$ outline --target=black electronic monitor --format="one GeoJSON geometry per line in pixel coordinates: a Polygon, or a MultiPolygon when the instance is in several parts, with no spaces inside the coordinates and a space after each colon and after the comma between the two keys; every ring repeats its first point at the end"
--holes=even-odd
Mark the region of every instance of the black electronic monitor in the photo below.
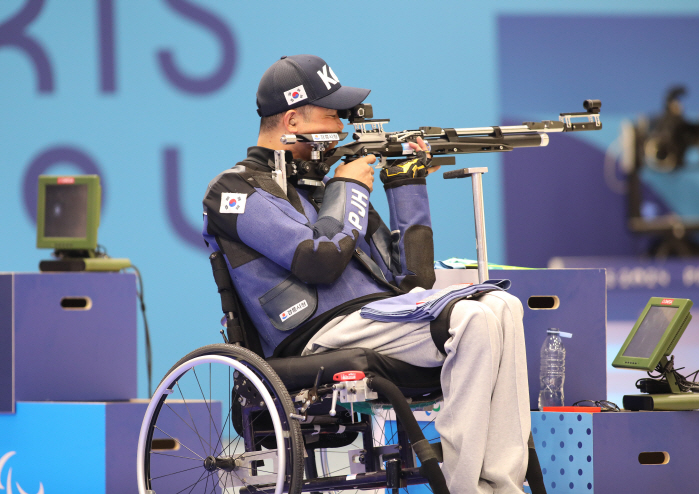
{"type": "Polygon", "coordinates": [[[693,304],[691,300],[687,299],[652,297],[648,303],[631,331],[611,365],[615,367],[651,371],[655,369],[662,357],[670,355],[691,319],[690,310],[693,304]]]}
{"type": "Polygon", "coordinates": [[[100,219],[100,207],[101,189],[98,175],[62,176],[53,176],[41,175],[39,179],[37,217],[37,248],[52,248],[58,251],[94,251],[97,246],[97,235],[100,219]]]}

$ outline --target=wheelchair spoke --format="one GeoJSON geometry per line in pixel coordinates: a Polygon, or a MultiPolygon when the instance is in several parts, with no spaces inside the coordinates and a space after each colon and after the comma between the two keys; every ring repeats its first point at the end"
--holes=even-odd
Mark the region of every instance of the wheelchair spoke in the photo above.
{"type": "Polygon", "coordinates": [[[228,445],[224,450],[225,452],[226,448],[228,450],[227,454],[229,455],[227,456],[234,456],[237,451],[241,441],[242,437],[238,435],[235,440],[235,447],[231,452],[231,444],[234,442],[230,440],[228,445]]]}
{"type": "MultiPolygon", "coordinates": [[[[191,427],[170,405],[166,402],[166,406],[184,423],[187,427],[198,435],[201,442],[203,440],[196,430],[191,427]]],[[[202,444],[202,448],[205,449],[203,443],[202,444]]],[[[211,445],[207,443],[207,444],[211,449],[211,445]]]]}
{"type": "Polygon", "coordinates": [[[204,460],[204,459],[186,445],[180,442],[174,437],[166,432],[156,425],[154,427],[165,434],[172,439],[176,441],[197,456],[199,456],[202,461],[204,460]]]}
{"type": "Polygon", "coordinates": [[[385,432],[387,417],[388,413],[384,410],[382,415],[378,415],[383,421],[379,422],[375,415],[372,419],[377,425],[379,429],[380,435],[383,439],[382,441],[374,437],[374,446],[381,446],[383,441],[383,444],[389,444],[390,439],[386,439],[386,430],[385,432]]]}
{"type": "Polygon", "coordinates": [[[191,487],[191,488],[188,494],[192,494],[191,493],[196,485],[201,481],[202,477],[208,473],[209,473],[210,476],[212,474],[210,473],[205,470],[204,470],[197,481],[181,490],[176,493],[176,494],[180,494],[185,490],[191,487]]]}
{"type": "Polygon", "coordinates": [[[207,476],[206,483],[204,489],[205,494],[207,490],[208,489],[209,481],[213,473],[211,475],[207,476]]]}
{"type": "MultiPolygon", "coordinates": [[[[231,416],[232,408],[232,392],[229,391],[232,389],[231,382],[231,370],[229,366],[228,371],[228,385],[227,390],[228,390],[227,394],[229,406],[228,407],[228,415],[231,416]]],[[[231,423],[226,422],[228,425],[228,447],[230,447],[231,441],[231,436],[232,416],[231,419],[231,423]]]]}
{"type": "Polygon", "coordinates": [[[208,492],[213,493],[214,493],[218,484],[218,483],[215,476],[214,478],[213,476],[212,481],[212,487],[211,491],[208,492]]]}
{"type": "MultiPolygon", "coordinates": [[[[210,419],[211,419],[210,424],[211,425],[212,420],[213,422],[213,417],[211,413],[211,408],[206,400],[201,384],[198,377],[196,373],[196,369],[192,367],[192,371],[196,379],[203,398],[208,410],[210,419]]],[[[214,422],[214,428],[215,430],[218,435],[218,431],[214,422]]]]}
{"type": "Polygon", "coordinates": [[[196,461],[201,462],[202,460],[195,458],[188,457],[163,453],[151,450],[150,453],[155,455],[159,455],[172,457],[177,458],[187,459],[196,461]]]}
{"type": "Polygon", "coordinates": [[[194,429],[200,441],[200,442],[205,455],[206,453],[206,449],[204,446],[202,438],[197,429],[196,424],[193,418],[190,410],[181,388],[179,384],[179,380],[178,379],[177,386],[177,387],[187,410],[191,420],[194,427],[194,429]]]}
{"type": "MultiPolygon", "coordinates": [[[[212,365],[213,364],[209,363],[209,412],[211,409],[212,396],[211,392],[212,382],[211,369],[212,365]]],[[[210,419],[209,424],[209,444],[210,446],[212,441],[211,436],[211,423],[212,421],[210,419]]],[[[212,454],[216,453],[215,452],[215,448],[211,453],[212,454]]]]}
{"type": "MultiPolygon", "coordinates": [[[[223,448],[222,437],[226,427],[225,423],[226,424],[228,424],[228,420],[231,414],[231,410],[229,409],[228,413],[225,419],[224,420],[224,425],[222,427],[221,433],[218,438],[216,445],[214,447],[214,451],[216,451],[220,443],[221,446],[222,452],[222,453],[226,450],[223,448]]],[[[229,436],[228,434],[229,442],[230,444],[230,426],[228,426],[229,430],[229,436]]]]}
{"type": "Polygon", "coordinates": [[[162,475],[155,477],[151,477],[150,480],[154,480],[174,475],[182,473],[196,469],[203,468],[201,465],[199,466],[181,470],[176,472],[173,472],[168,474],[162,475]]]}

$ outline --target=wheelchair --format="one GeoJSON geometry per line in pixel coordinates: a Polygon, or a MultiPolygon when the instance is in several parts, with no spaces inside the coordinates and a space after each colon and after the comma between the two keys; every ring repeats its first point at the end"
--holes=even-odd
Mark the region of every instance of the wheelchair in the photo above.
{"type": "MultiPolygon", "coordinates": [[[[148,405],[139,436],[137,458],[139,494],[217,493],[226,494],[329,492],[349,490],[389,489],[394,493],[416,484],[428,484],[431,492],[449,494],[440,466],[442,449],[437,437],[426,439],[413,414],[414,409],[428,411],[441,399],[440,368],[420,368],[364,348],[347,348],[302,357],[264,358],[256,331],[235,293],[223,254],[215,251],[210,257],[225,317],[226,332],[220,330],[225,343],[205,346],[191,352],[174,365],[158,385],[148,405]]],[[[530,438],[530,470],[533,444],[530,438]]]]}

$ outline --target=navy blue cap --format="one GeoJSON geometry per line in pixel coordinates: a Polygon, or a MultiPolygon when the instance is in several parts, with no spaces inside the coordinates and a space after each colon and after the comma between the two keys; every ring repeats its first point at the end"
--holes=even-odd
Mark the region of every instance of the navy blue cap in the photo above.
{"type": "Polygon", "coordinates": [[[269,116],[309,104],[330,109],[343,110],[351,108],[362,102],[369,94],[370,90],[351,87],[341,85],[337,76],[326,62],[317,56],[309,55],[283,56],[269,68],[262,77],[257,92],[257,98],[258,114],[262,117],[269,116]]]}

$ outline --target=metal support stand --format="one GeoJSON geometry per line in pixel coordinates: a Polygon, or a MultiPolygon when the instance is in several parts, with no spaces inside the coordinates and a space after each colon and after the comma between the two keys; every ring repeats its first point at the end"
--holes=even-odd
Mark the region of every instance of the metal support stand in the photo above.
{"type": "Polygon", "coordinates": [[[472,181],[476,241],[477,253],[478,280],[480,284],[489,279],[486,240],[484,210],[482,182],[482,174],[487,173],[488,167],[479,167],[477,168],[467,168],[444,173],[443,178],[448,179],[470,177],[472,181]]]}

